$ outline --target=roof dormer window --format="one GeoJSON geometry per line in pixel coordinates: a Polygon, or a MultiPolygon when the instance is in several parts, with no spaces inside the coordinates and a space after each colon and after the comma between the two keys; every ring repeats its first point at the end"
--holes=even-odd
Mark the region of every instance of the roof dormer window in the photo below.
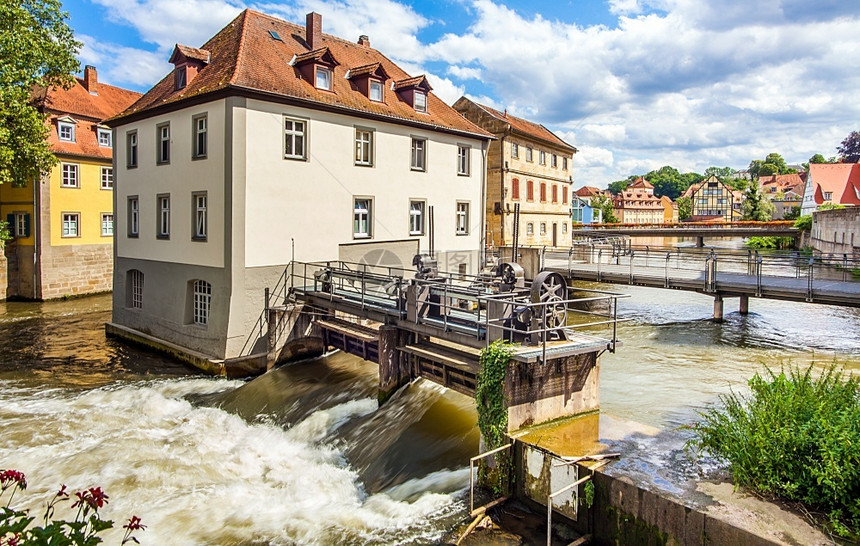
{"type": "Polygon", "coordinates": [[[379,102],[383,102],[383,85],[381,81],[371,80],[369,87],[369,96],[370,100],[379,102]]]}
{"type": "Polygon", "coordinates": [[[179,90],[184,88],[193,81],[199,72],[210,62],[211,56],[209,51],[177,44],[169,60],[169,62],[175,66],[174,77],[174,90],[179,90]]]}
{"type": "Polygon", "coordinates": [[[422,92],[416,91],[413,96],[413,105],[415,110],[419,112],[427,112],[427,95],[422,92]]]}
{"type": "Polygon", "coordinates": [[[332,86],[332,70],[322,67],[318,66],[316,68],[316,86],[318,89],[331,90],[332,86]]]}
{"type": "Polygon", "coordinates": [[[64,122],[60,121],[62,122],[58,122],[58,134],[59,140],[64,141],[71,142],[75,142],[75,124],[68,122],[64,122]]]}
{"type": "Polygon", "coordinates": [[[178,90],[184,88],[187,84],[187,71],[185,66],[176,68],[175,73],[175,89],[178,90]]]}
{"type": "Polygon", "coordinates": [[[110,148],[112,145],[112,134],[110,130],[106,129],[98,128],[97,131],[98,142],[100,147],[105,147],[110,148]]]}

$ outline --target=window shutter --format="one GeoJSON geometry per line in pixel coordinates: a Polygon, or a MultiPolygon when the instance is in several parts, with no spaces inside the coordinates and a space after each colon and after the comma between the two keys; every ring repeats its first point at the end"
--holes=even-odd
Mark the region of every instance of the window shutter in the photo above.
{"type": "Polygon", "coordinates": [[[15,237],[15,215],[13,214],[7,214],[7,223],[9,231],[11,236],[15,237]]]}
{"type": "Polygon", "coordinates": [[[24,237],[29,237],[30,235],[30,214],[28,213],[24,215],[24,237]]]}

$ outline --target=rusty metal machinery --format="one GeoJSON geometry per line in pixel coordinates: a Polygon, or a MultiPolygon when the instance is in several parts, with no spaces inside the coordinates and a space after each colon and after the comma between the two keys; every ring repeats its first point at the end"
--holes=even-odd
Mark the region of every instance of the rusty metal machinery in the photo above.
{"type": "Polygon", "coordinates": [[[517,262],[503,262],[498,265],[495,272],[499,282],[499,292],[510,292],[514,290],[525,288],[524,269],[517,262]]]}
{"type": "Polygon", "coordinates": [[[425,280],[436,279],[440,278],[438,267],[437,259],[427,254],[416,254],[413,258],[412,265],[416,267],[416,271],[415,278],[425,280]]]}

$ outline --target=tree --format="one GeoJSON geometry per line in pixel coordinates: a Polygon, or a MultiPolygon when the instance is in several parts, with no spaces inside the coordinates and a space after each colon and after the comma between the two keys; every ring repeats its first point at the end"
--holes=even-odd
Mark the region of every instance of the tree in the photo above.
{"type": "Polygon", "coordinates": [[[813,155],[813,156],[809,158],[808,163],[811,164],[824,164],[828,162],[826,158],[821,154],[817,153],[813,155]]]}
{"type": "Polygon", "coordinates": [[[766,156],[764,163],[769,164],[776,166],[776,172],[771,174],[784,174],[788,173],[788,169],[786,163],[784,159],[780,154],[776,153],[771,153],[766,156]]]}
{"type": "Polygon", "coordinates": [[[764,163],[759,166],[758,173],[759,177],[764,176],[768,176],[776,174],[779,174],[779,166],[775,164],[771,163],[764,163]]]}
{"type": "Polygon", "coordinates": [[[676,200],[678,206],[679,220],[684,220],[692,216],[692,200],[688,197],[681,197],[676,200]]]}
{"type": "Polygon", "coordinates": [[[800,218],[801,212],[801,205],[793,205],[791,209],[785,212],[783,216],[783,220],[796,220],[800,218]]]}
{"type": "Polygon", "coordinates": [[[595,209],[601,210],[602,214],[603,223],[616,223],[619,221],[614,212],[614,207],[612,199],[604,195],[597,195],[591,198],[591,206],[595,209]]]}
{"type": "Polygon", "coordinates": [[[745,194],[746,199],[743,204],[743,220],[762,221],[770,221],[775,211],[775,206],[762,194],[761,190],[757,184],[751,184],[745,194]]]}
{"type": "Polygon", "coordinates": [[[856,131],[852,131],[841,143],[840,147],[836,149],[843,163],[856,163],[860,162],[860,132],[856,131]]]}
{"type": "Polygon", "coordinates": [[[60,0],[15,0],[0,2],[0,183],[23,183],[48,172],[56,162],[47,142],[48,131],[45,120],[32,103],[34,90],[71,85],[74,81],[73,75],[80,68],[75,56],[81,44],[74,40],[73,32],[66,22],[68,15],[61,11],[60,0]]]}
{"type": "Polygon", "coordinates": [[[759,171],[761,167],[765,162],[761,160],[752,160],[748,168],[750,174],[753,179],[758,179],[760,175],[759,171]]]}

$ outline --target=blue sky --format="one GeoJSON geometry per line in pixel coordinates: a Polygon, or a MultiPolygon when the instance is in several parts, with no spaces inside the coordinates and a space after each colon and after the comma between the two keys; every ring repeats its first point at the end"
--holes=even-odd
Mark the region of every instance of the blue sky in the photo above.
{"type": "Polygon", "coordinates": [[[853,0],[543,0],[296,0],[65,0],[72,26],[84,46],[79,56],[83,63],[98,66],[100,80],[143,92],[171,70],[167,60],[175,42],[199,47],[246,6],[299,23],[310,10],[323,14],[323,31],[352,40],[366,33],[374,46],[414,75],[426,73],[436,93],[450,104],[462,95],[546,125],[581,151],[574,158],[574,184],[605,187],[608,182],[668,165],[697,173],[712,165],[742,168],[771,152],[781,153],[789,163],[802,163],[815,153],[832,156],[843,137],[860,126],[860,2],[853,0]]]}

